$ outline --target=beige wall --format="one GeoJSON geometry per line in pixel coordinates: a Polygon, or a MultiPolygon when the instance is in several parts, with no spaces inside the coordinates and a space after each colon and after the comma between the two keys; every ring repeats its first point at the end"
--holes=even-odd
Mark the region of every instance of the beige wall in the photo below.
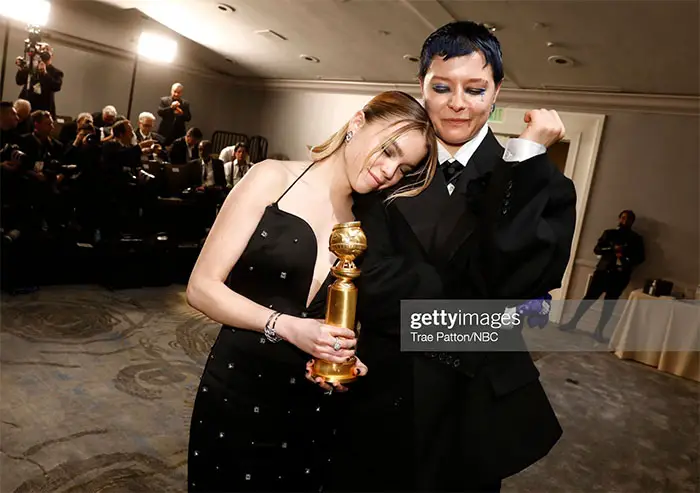
{"type": "Polygon", "coordinates": [[[602,230],[616,226],[617,214],[624,209],[633,209],[638,217],[634,228],[645,238],[647,261],[637,270],[629,289],[641,286],[646,278],[660,277],[673,281],[680,286],[693,287],[700,283],[700,194],[699,117],[620,112],[608,114],[606,121],[590,197],[584,221],[569,298],[582,297],[586,280],[596,259],[592,250],[602,230]]]}
{"type": "MultiPolygon", "coordinates": [[[[637,272],[629,289],[640,286],[646,277],[662,277],[687,286],[696,286],[700,281],[699,208],[699,189],[698,117],[620,112],[607,115],[592,187],[587,209],[568,298],[581,298],[587,277],[597,260],[592,251],[597,239],[604,229],[617,226],[617,214],[624,209],[633,209],[638,217],[636,228],[645,238],[647,246],[647,261],[637,272]]],[[[320,142],[337,129],[372,96],[298,90],[271,90],[265,98],[260,118],[262,134],[270,141],[270,153],[282,153],[293,159],[306,159],[306,145],[320,142]]]]}

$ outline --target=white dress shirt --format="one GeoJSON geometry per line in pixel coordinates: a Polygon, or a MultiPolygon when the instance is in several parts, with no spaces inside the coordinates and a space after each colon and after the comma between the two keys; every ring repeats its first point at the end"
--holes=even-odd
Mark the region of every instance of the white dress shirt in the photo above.
{"type": "MultiPolygon", "coordinates": [[[[518,138],[510,138],[506,144],[503,156],[503,160],[507,162],[522,162],[536,156],[546,152],[545,146],[530,140],[518,138]]],[[[440,165],[447,161],[458,160],[462,166],[466,166],[473,155],[488,133],[489,128],[486,123],[479,131],[473,139],[467,142],[452,156],[438,140],[438,161],[440,165]]],[[[452,183],[447,185],[450,195],[454,190],[455,186],[452,183]]]]}

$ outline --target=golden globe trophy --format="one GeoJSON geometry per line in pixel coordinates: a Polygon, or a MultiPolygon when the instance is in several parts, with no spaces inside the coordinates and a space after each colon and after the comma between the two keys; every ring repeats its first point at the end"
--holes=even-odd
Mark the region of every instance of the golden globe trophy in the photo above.
{"type": "MultiPolygon", "coordinates": [[[[357,288],[352,281],[360,275],[360,269],[354,264],[354,260],[367,249],[367,238],[360,226],[360,221],[337,224],[332,230],[329,241],[329,250],[340,260],[330,269],[336,280],[328,288],[325,324],[349,329],[355,332],[356,322],[357,288]]],[[[354,356],[345,363],[334,363],[323,360],[316,360],[313,369],[314,376],[319,376],[329,383],[345,383],[353,381],[357,378],[353,371],[356,360],[354,356]]]]}

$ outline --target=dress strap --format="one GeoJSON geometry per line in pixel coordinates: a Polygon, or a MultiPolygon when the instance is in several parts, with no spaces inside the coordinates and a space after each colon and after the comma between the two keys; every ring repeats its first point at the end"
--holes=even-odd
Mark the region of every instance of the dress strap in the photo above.
{"type": "Polygon", "coordinates": [[[294,181],[283,193],[274,203],[274,204],[278,204],[278,203],[284,196],[303,176],[315,163],[316,162],[312,162],[294,181]]]}

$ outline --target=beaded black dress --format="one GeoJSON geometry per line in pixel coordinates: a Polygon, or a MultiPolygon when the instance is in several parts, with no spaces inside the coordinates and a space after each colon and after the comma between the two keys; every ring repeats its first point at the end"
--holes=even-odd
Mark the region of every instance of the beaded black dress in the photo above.
{"type": "MultiPolygon", "coordinates": [[[[334,474],[335,458],[332,452],[343,448],[337,446],[340,410],[346,397],[337,393],[328,395],[318,386],[305,379],[305,365],[312,357],[285,341],[270,343],[262,333],[223,326],[212,349],[199,386],[191,421],[188,460],[188,492],[273,491],[318,491],[326,488],[334,474]]],[[[306,220],[278,208],[280,198],[266,209],[246,248],[229,276],[228,286],[234,291],[260,304],[289,315],[324,319],[327,288],[333,279],[330,273],[310,304],[306,305],[312,282],[317,252],[317,239],[306,220]]],[[[294,186],[305,170],[287,190],[294,186]]]]}

